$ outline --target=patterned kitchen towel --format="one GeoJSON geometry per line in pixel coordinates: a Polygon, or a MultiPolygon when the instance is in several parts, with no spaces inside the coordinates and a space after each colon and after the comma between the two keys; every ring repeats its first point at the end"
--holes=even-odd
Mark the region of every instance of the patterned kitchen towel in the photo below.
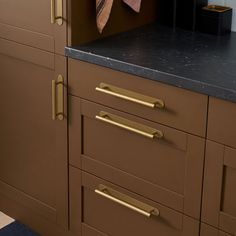
{"type": "Polygon", "coordinates": [[[141,6],[141,4],[142,0],[122,0],[131,7],[134,11],[139,12],[140,12],[141,6]]]}
{"type": "MultiPolygon", "coordinates": [[[[109,19],[113,3],[113,0],[96,0],[96,11],[97,23],[97,27],[100,33],[102,33],[103,30],[109,19]]],[[[134,11],[139,12],[141,7],[141,1],[143,0],[122,0],[131,7],[134,11]]]]}
{"type": "Polygon", "coordinates": [[[111,11],[113,3],[113,0],[96,0],[96,10],[97,24],[97,28],[101,34],[109,18],[111,11]]]}

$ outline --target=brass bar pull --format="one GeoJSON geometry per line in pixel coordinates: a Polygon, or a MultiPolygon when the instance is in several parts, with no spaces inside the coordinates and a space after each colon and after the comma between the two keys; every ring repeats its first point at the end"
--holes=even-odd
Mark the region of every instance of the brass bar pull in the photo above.
{"type": "Polygon", "coordinates": [[[51,0],[51,23],[53,24],[57,23],[59,26],[63,25],[63,0],[51,0]],[[55,1],[57,1],[57,4],[55,4],[55,1]],[[55,12],[57,12],[57,15],[55,15],[55,12]]]}
{"type": "Polygon", "coordinates": [[[56,120],[56,81],[54,80],[52,80],[52,120],[56,120]]]}
{"type": "Polygon", "coordinates": [[[151,139],[158,138],[163,138],[164,135],[163,132],[144,125],[134,122],[118,116],[112,114],[106,113],[108,112],[101,111],[100,114],[95,117],[96,119],[109,124],[113,125],[132,132],[143,136],[151,139]]]}
{"type": "Polygon", "coordinates": [[[159,216],[160,214],[159,210],[155,208],[137,200],[133,198],[121,193],[114,190],[103,185],[99,185],[98,189],[95,189],[95,193],[118,204],[130,209],[140,214],[149,218],[152,216],[159,216]]]}
{"type": "Polygon", "coordinates": [[[58,120],[62,121],[64,118],[64,79],[62,75],[59,75],[57,79],[57,115],[56,113],[58,120]]]}
{"type": "Polygon", "coordinates": [[[54,24],[55,22],[55,4],[54,0],[51,0],[51,23],[54,24]]]}
{"type": "Polygon", "coordinates": [[[96,87],[95,90],[100,92],[103,93],[126,100],[132,102],[142,105],[152,108],[160,108],[160,109],[164,108],[165,105],[163,101],[159,99],[154,98],[144,95],[138,93],[123,89],[110,85],[103,83],[102,83],[98,86],[100,87],[96,87]]]}
{"type": "Polygon", "coordinates": [[[57,79],[58,80],[52,80],[52,120],[56,120],[57,119],[62,121],[64,118],[64,79],[62,75],[59,75],[57,79]]]}

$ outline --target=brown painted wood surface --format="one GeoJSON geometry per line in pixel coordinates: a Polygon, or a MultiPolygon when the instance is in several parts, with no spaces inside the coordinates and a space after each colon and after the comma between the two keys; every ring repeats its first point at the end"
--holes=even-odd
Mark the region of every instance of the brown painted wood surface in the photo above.
{"type": "MultiPolygon", "coordinates": [[[[67,113],[66,106],[67,102],[66,83],[66,58],[47,53],[27,46],[17,44],[9,41],[4,45],[0,39],[0,65],[1,75],[0,98],[1,113],[0,120],[0,127],[1,132],[0,139],[1,146],[0,151],[0,195],[4,196],[21,205],[34,211],[35,215],[28,215],[28,218],[33,218],[35,221],[38,216],[65,229],[68,227],[68,219],[67,194],[68,190],[67,183],[67,121],[52,121],[51,114],[52,109],[51,104],[51,80],[57,78],[58,74],[62,74],[65,78],[65,114],[67,113]],[[39,56],[30,62],[33,55],[39,56]],[[5,46],[6,44],[10,54],[8,56],[5,46]],[[45,59],[49,62],[45,67],[45,59]],[[14,57],[13,51],[18,52],[14,57]]],[[[5,205],[2,209],[8,209],[9,205],[5,205]]],[[[27,218],[24,214],[23,222],[27,218]]],[[[19,214],[17,219],[21,220],[19,214]]]]}
{"type": "Polygon", "coordinates": [[[200,236],[230,236],[230,235],[224,232],[220,231],[217,229],[210,226],[206,224],[202,223],[201,226],[201,231],[200,236]]]}
{"type": "Polygon", "coordinates": [[[202,221],[208,224],[220,229],[233,235],[236,235],[236,190],[235,186],[236,180],[236,150],[213,142],[211,141],[207,141],[206,158],[205,168],[204,187],[203,194],[202,217],[202,221]]]}
{"type": "Polygon", "coordinates": [[[204,137],[206,132],[206,126],[208,97],[206,96],[182,89],[149,80],[145,80],[139,77],[106,68],[83,62],[77,60],[69,59],[68,69],[69,75],[69,93],[98,103],[142,117],[146,119],[160,123],[178,129],[204,137]],[[165,108],[161,110],[157,108],[153,109],[144,107],[144,106],[120,99],[109,95],[106,95],[94,90],[102,82],[121,88],[159,99],[163,100],[165,103],[165,108]],[[198,114],[198,119],[196,119],[196,114],[198,114]]]}
{"type": "Polygon", "coordinates": [[[236,104],[234,103],[219,99],[214,98],[210,98],[209,103],[209,108],[208,129],[207,138],[214,141],[236,148],[236,127],[235,123],[236,119],[236,104]]]}
{"type": "MultiPolygon", "coordinates": [[[[122,188],[87,173],[83,172],[82,175],[82,202],[77,197],[77,204],[75,201],[72,207],[77,208],[82,204],[83,211],[82,230],[82,235],[87,236],[103,236],[108,235],[112,236],[147,235],[178,236],[199,236],[199,222],[172,210],[122,188]],[[94,191],[100,183],[113,189],[136,199],[159,209],[160,211],[160,216],[156,217],[146,218],[138,213],[117,204],[96,194],[94,191]]],[[[77,180],[71,179],[76,189],[79,184],[80,178],[80,170],[73,169],[73,172],[77,171],[77,180]]],[[[76,178],[76,173],[73,177],[76,178]]]]}
{"type": "Polygon", "coordinates": [[[176,212],[150,201],[119,187],[88,174],[82,173],[83,199],[83,222],[91,226],[108,235],[114,236],[125,235],[153,235],[159,234],[164,236],[187,235],[197,236],[199,232],[199,223],[191,218],[185,219],[186,217],[181,214],[176,212]],[[94,191],[99,184],[103,184],[120,192],[157,208],[160,210],[160,217],[153,217],[149,219],[131,210],[112,202],[97,195],[94,191]]]}
{"type": "Polygon", "coordinates": [[[70,140],[70,164],[71,164],[119,185],[123,186],[146,197],[154,200],[193,217],[199,219],[200,215],[201,190],[202,184],[204,149],[204,140],[200,138],[170,128],[156,123],[152,122],[87,101],[71,96],[70,100],[73,108],[77,108],[71,114],[73,122],[70,126],[69,134],[70,140]],[[152,140],[114,126],[97,121],[95,117],[101,110],[153,128],[160,130],[164,133],[164,139],[160,140],[156,139],[152,140]],[[81,139],[83,141],[80,147],[81,139]],[[76,111],[81,113],[75,113],[76,111]]]}
{"type": "Polygon", "coordinates": [[[23,0],[19,1],[15,0],[8,1],[0,0],[0,38],[2,38],[47,51],[64,55],[64,48],[67,44],[67,1],[63,0],[63,14],[64,22],[62,26],[58,26],[57,24],[51,24],[51,4],[49,0],[38,0],[40,1],[23,0]]]}

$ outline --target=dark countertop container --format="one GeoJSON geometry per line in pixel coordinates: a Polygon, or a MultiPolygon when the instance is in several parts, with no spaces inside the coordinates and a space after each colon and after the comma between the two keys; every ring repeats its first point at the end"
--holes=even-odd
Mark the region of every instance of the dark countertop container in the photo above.
{"type": "Polygon", "coordinates": [[[145,78],[158,81],[178,87],[183,88],[211,96],[231,101],[236,103],[236,33],[219,37],[200,33],[195,33],[178,29],[174,33],[171,28],[151,24],[134,30],[76,47],[66,48],[66,56],[76,59],[99,65],[145,78]]]}

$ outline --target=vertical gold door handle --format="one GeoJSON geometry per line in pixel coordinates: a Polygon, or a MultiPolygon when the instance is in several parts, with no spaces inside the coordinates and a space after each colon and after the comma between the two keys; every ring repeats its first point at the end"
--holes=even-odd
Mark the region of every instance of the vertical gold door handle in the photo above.
{"type": "Polygon", "coordinates": [[[56,81],[54,80],[52,80],[52,120],[56,120],[56,81]]]}
{"type": "Polygon", "coordinates": [[[57,79],[58,80],[52,80],[52,120],[56,120],[57,119],[62,121],[64,118],[64,79],[62,75],[59,75],[57,79]]]}
{"type": "Polygon", "coordinates": [[[57,23],[59,26],[63,25],[63,0],[57,0],[51,0],[51,23],[53,24],[57,23]],[[55,2],[55,1],[56,1],[56,5],[55,2]]]}

